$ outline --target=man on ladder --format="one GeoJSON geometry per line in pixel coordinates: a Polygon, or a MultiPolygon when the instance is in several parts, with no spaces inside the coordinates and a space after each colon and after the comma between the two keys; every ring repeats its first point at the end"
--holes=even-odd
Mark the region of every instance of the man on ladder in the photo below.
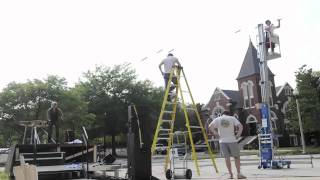
{"type": "MultiPolygon", "coordinates": [[[[188,83],[183,69],[177,58],[175,58],[172,54],[168,54],[168,57],[159,64],[159,68],[163,75],[165,80],[166,90],[159,117],[157,127],[154,134],[151,152],[154,153],[156,148],[156,144],[160,141],[165,141],[164,144],[167,145],[167,154],[165,160],[165,166],[166,176],[170,179],[175,176],[175,172],[168,169],[170,150],[172,149],[173,141],[173,135],[175,131],[174,126],[176,118],[176,114],[178,105],[179,104],[181,110],[183,110],[184,118],[178,118],[181,120],[185,120],[185,127],[188,133],[188,142],[190,143],[192,160],[194,161],[198,176],[200,173],[200,167],[198,161],[198,156],[196,152],[196,148],[206,148],[213,165],[218,174],[218,170],[214,158],[215,158],[210,147],[208,142],[207,135],[204,128],[196,105],[194,100],[188,83]],[[195,136],[192,136],[196,133],[201,134],[200,138],[204,144],[195,144],[194,140],[195,136]],[[195,120],[191,125],[190,123],[191,118],[195,120]],[[195,118],[190,116],[192,114],[197,116],[195,118]],[[164,72],[162,69],[162,65],[164,65],[164,72]],[[173,81],[174,86],[170,85],[173,81]],[[175,94],[172,92],[175,88],[175,94]],[[171,98],[168,96],[171,95],[171,98]]],[[[187,171],[185,173],[185,177],[191,177],[187,171]]]]}
{"type": "MultiPolygon", "coordinates": [[[[173,68],[174,67],[176,66],[181,67],[181,65],[178,59],[179,58],[174,57],[172,53],[169,53],[165,59],[163,59],[159,65],[159,68],[164,78],[165,84],[165,88],[167,87],[168,83],[172,84],[169,81],[170,74],[173,68]],[[162,70],[162,65],[164,66],[164,70],[162,70]]],[[[177,77],[174,75],[172,78],[172,83],[174,83],[174,84],[170,86],[169,93],[170,95],[171,93],[171,97],[168,97],[169,102],[170,101],[174,98],[172,98],[172,92],[175,88],[175,84],[177,84],[177,77]]]]}

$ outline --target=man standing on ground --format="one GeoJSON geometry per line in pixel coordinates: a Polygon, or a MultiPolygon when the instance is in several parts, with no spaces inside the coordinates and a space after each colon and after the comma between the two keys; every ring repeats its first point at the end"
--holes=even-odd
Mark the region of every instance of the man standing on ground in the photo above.
{"type": "MultiPolygon", "coordinates": [[[[169,53],[165,59],[163,59],[159,65],[159,68],[164,78],[165,84],[165,88],[167,88],[169,81],[171,70],[176,66],[181,67],[181,65],[177,58],[172,55],[174,54],[169,53]],[[164,66],[164,70],[162,70],[162,65],[164,66]]],[[[173,73],[172,82],[175,84],[177,84],[177,78],[173,73]]],[[[172,84],[169,89],[169,92],[170,94],[175,87],[174,84],[173,86],[172,84]]],[[[169,83],[171,84],[171,82],[169,83]]]]}
{"type": "Polygon", "coordinates": [[[224,111],[222,116],[219,117],[215,119],[210,123],[209,127],[210,131],[212,131],[215,136],[219,138],[220,150],[224,156],[226,165],[229,173],[230,174],[229,178],[233,180],[233,175],[231,165],[230,156],[234,157],[235,161],[235,165],[237,170],[237,178],[239,179],[243,179],[247,178],[240,172],[240,150],[236,139],[241,136],[242,131],[243,127],[239,121],[233,116],[230,115],[232,114],[228,111],[224,111]]]}
{"type": "Polygon", "coordinates": [[[47,112],[47,117],[49,125],[48,140],[49,143],[52,143],[52,130],[53,126],[55,126],[56,136],[56,143],[59,143],[59,133],[60,121],[62,121],[63,115],[63,114],[60,108],[58,108],[58,106],[57,102],[52,102],[50,107],[47,112]]]}

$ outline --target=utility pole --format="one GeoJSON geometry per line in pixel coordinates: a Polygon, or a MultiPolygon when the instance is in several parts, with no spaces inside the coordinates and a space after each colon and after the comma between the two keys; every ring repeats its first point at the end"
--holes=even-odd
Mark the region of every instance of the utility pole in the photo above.
{"type": "Polygon", "coordinates": [[[304,154],[306,153],[305,148],[305,141],[303,129],[302,123],[300,110],[300,106],[298,98],[298,93],[299,93],[297,90],[293,92],[295,97],[297,109],[298,117],[299,126],[301,138],[302,149],[302,153],[304,154]]]}

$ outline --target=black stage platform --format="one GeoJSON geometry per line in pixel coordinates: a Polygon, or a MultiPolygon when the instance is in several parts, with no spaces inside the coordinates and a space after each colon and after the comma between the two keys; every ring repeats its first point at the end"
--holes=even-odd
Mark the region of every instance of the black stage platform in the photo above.
{"type": "Polygon", "coordinates": [[[80,177],[84,175],[83,171],[87,168],[81,164],[83,164],[90,163],[96,162],[97,152],[96,145],[88,145],[88,155],[86,147],[82,144],[37,144],[36,146],[32,145],[24,144],[18,144],[10,148],[10,152],[6,168],[7,173],[13,178],[13,167],[18,166],[25,163],[32,164],[36,165],[39,173],[39,179],[51,179],[50,177],[54,177],[53,179],[63,179],[67,176],[67,179],[71,179],[75,176],[76,177],[80,177]]]}

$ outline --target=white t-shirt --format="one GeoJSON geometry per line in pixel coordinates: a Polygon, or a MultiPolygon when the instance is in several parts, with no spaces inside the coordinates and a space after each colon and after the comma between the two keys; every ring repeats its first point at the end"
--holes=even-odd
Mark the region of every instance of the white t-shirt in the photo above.
{"type": "Polygon", "coordinates": [[[275,26],[272,24],[270,25],[265,27],[265,30],[269,32],[271,38],[274,38],[279,36],[273,31],[278,28],[280,27],[275,26]]]}
{"type": "Polygon", "coordinates": [[[179,66],[180,64],[177,58],[173,56],[168,56],[167,58],[163,59],[161,63],[159,64],[164,64],[164,73],[170,73],[173,66],[176,62],[179,66]]]}
{"type": "Polygon", "coordinates": [[[218,129],[218,133],[220,137],[219,140],[220,143],[230,143],[237,142],[235,134],[235,126],[238,126],[240,123],[236,118],[232,116],[223,115],[215,119],[210,123],[209,127],[212,132],[216,127],[218,129]]]}

